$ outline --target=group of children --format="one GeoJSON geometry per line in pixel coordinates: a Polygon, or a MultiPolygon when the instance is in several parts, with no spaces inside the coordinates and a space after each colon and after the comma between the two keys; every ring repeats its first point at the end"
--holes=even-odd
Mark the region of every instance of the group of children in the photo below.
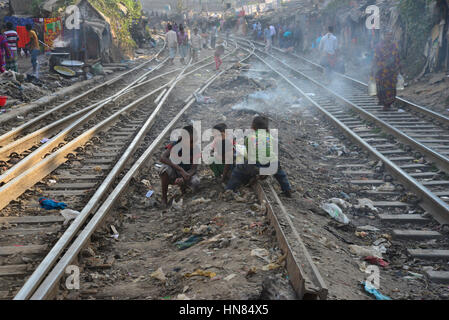
{"type": "MultiPolygon", "coordinates": [[[[286,174],[282,169],[278,158],[273,149],[273,138],[269,133],[269,120],[265,117],[257,116],[252,121],[251,134],[244,139],[244,163],[237,163],[237,145],[235,139],[230,137],[226,134],[227,126],[223,123],[219,124],[214,127],[216,134],[212,147],[212,151],[215,156],[209,166],[216,177],[226,184],[226,190],[236,191],[242,186],[254,181],[257,177],[266,178],[266,172],[261,171],[271,166],[277,168],[273,175],[280,185],[284,196],[291,197],[292,189],[286,174]],[[251,149],[250,144],[256,147],[255,153],[247,153],[251,149]],[[259,153],[265,149],[265,156],[259,153]]],[[[159,173],[161,179],[162,193],[162,205],[167,206],[168,185],[179,185],[183,194],[189,186],[195,193],[201,183],[198,174],[198,160],[201,156],[194,153],[194,126],[187,126],[183,128],[189,134],[190,140],[180,138],[167,145],[160,160],[163,164],[159,173]],[[182,150],[190,150],[190,157],[182,157],[182,150]],[[174,157],[182,160],[180,164],[175,164],[174,157]]]]}

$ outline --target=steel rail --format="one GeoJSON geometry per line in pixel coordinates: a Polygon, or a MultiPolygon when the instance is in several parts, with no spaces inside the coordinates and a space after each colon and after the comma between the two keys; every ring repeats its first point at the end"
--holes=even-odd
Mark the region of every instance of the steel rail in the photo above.
{"type": "MultiPolygon", "coordinates": [[[[55,266],[39,286],[31,297],[32,300],[48,299],[59,280],[62,276],[66,267],[74,260],[81,250],[83,246],[87,243],[90,237],[113,207],[115,203],[128,185],[133,177],[139,172],[141,168],[148,160],[155,150],[162,142],[164,138],[186,111],[195,103],[195,99],[192,98],[164,129],[129,170],[103,203],[86,226],[67,250],[55,266]]],[[[198,92],[203,92],[219,77],[227,71],[225,70],[213,75],[198,92]]],[[[243,61],[249,58],[252,54],[249,54],[243,61]]]]}
{"type": "MultiPolygon", "coordinates": [[[[334,123],[343,130],[346,136],[356,143],[361,146],[376,158],[382,161],[386,167],[392,174],[396,178],[405,184],[410,189],[420,196],[425,200],[421,205],[425,209],[434,216],[436,220],[443,224],[449,224],[449,205],[443,201],[430,190],[409,175],[398,166],[362,139],[344,124],[323,108],[303,91],[294,83],[284,75],[258,55],[254,54],[258,59],[270,68],[270,69],[281,77],[294,88],[307,100],[334,123]]],[[[281,62],[286,68],[297,73],[298,71],[281,62]]],[[[313,79],[308,79],[313,81],[313,79]]]]}
{"type": "MultiPolygon", "coordinates": [[[[144,138],[146,133],[152,126],[164,103],[177,83],[182,80],[188,75],[183,73],[190,66],[186,66],[182,71],[175,79],[168,83],[172,83],[169,89],[165,89],[155,101],[158,105],[143,127],[120,159],[108,175],[105,180],[81,212],[80,216],[76,218],[41,263],[19,292],[14,299],[19,300],[28,299],[60,256],[64,250],[91,214],[99,205],[106,192],[123,169],[126,163],[132,155],[137,147],[139,142],[144,138]]],[[[218,76],[214,74],[213,78],[218,76]]],[[[165,130],[168,131],[167,127],[165,130]]]]}
{"type": "Polygon", "coordinates": [[[64,109],[77,102],[83,98],[103,88],[111,85],[119,81],[123,78],[129,74],[131,74],[144,67],[156,59],[165,49],[165,41],[163,48],[151,59],[122,74],[100,85],[86,91],[79,95],[40,115],[12,130],[0,136],[0,143],[3,144],[6,142],[14,140],[18,135],[22,134],[24,130],[36,124],[43,119],[56,112],[64,109]]]}
{"type": "MultiPolygon", "coordinates": [[[[92,116],[93,116],[102,110],[102,109],[112,101],[109,99],[105,99],[94,108],[73,122],[71,124],[48,141],[35,150],[26,157],[5,172],[0,177],[0,183],[7,183],[18,176],[24,171],[32,167],[44,157],[46,153],[49,153],[52,149],[57,147],[60,143],[65,141],[66,138],[86,122],[90,120],[92,116]]],[[[157,69],[155,68],[143,75],[133,82],[134,83],[143,78],[152,71],[157,69]]],[[[120,90],[110,98],[124,94],[124,90],[120,90]]],[[[3,207],[0,203],[0,211],[3,207]]],[[[164,62],[159,65],[162,66],[164,62]]],[[[1,198],[0,202],[2,202],[1,198]]]]}
{"type": "MultiPolygon", "coordinates": [[[[136,85],[129,85],[125,88],[112,96],[105,99],[66,117],[55,122],[30,134],[19,139],[0,149],[0,160],[5,160],[13,152],[19,153],[28,149],[42,140],[45,136],[49,136],[49,133],[56,131],[65,123],[91,110],[95,107],[104,102],[112,102],[126,94],[128,94],[142,86],[168,75],[177,71],[180,71],[184,68],[178,68],[173,70],[146,80],[144,82],[140,82],[140,80],[144,80],[142,77],[135,81],[136,85]],[[22,150],[17,150],[18,146],[22,150]]],[[[189,66],[192,67],[205,61],[213,57],[214,56],[209,56],[189,66]]],[[[185,74],[186,76],[203,68],[205,66],[201,66],[185,74]]],[[[149,72],[154,72],[160,68],[166,60],[164,62],[153,69],[149,72]]],[[[207,66],[214,63],[212,62],[206,65],[207,66]]]]}
{"type": "MultiPolygon", "coordinates": [[[[109,173],[101,185],[97,189],[95,193],[81,212],[79,216],[75,219],[39,265],[25,284],[13,299],[18,300],[28,299],[39,284],[64,250],[91,214],[98,206],[101,199],[106,195],[106,191],[110,188],[117,177],[123,169],[128,161],[132,156],[147,132],[153,126],[156,115],[160,112],[162,106],[179,80],[179,76],[185,71],[187,67],[182,70],[180,75],[177,75],[174,79],[168,82],[172,83],[168,91],[166,90],[162,91],[155,101],[159,101],[157,106],[121,157],[109,173]]],[[[161,87],[149,94],[153,95],[156,91],[160,91],[163,88],[161,87]]]]}

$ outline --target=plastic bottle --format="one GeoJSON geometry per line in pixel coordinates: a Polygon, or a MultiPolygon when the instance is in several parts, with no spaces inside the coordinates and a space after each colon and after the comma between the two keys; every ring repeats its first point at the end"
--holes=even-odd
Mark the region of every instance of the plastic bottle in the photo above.
{"type": "Polygon", "coordinates": [[[333,218],[337,221],[344,224],[348,224],[349,222],[349,220],[345,214],[344,214],[339,206],[333,203],[326,203],[321,206],[321,208],[324,210],[333,218]]]}

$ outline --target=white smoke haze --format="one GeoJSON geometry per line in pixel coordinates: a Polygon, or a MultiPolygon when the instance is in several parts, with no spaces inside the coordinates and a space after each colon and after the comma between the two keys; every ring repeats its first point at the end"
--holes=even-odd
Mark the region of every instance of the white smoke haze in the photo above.
{"type": "Polygon", "coordinates": [[[245,100],[231,107],[235,111],[252,111],[252,112],[275,116],[276,117],[280,115],[287,116],[299,108],[304,108],[308,106],[308,102],[288,84],[279,79],[272,78],[273,74],[270,69],[267,68],[266,65],[260,62],[254,62],[249,70],[245,75],[259,83],[264,85],[273,84],[271,88],[264,90],[260,90],[249,94],[245,100]]]}
{"type": "Polygon", "coordinates": [[[53,46],[54,48],[67,47],[70,45],[70,41],[63,41],[61,37],[60,35],[60,37],[56,38],[53,43],[53,46]]]}

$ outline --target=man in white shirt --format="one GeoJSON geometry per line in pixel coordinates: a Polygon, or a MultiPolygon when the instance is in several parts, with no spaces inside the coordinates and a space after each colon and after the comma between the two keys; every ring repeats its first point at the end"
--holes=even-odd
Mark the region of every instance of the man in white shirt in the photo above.
{"type": "Polygon", "coordinates": [[[175,58],[178,46],[178,38],[176,32],[172,30],[172,27],[169,23],[168,27],[168,31],[169,30],[166,35],[166,43],[169,49],[169,60],[171,65],[175,64],[174,63],[174,58],[175,58]]]}
{"type": "Polygon", "coordinates": [[[196,28],[194,29],[194,33],[191,37],[190,42],[191,40],[192,58],[194,62],[197,62],[198,60],[198,56],[201,49],[202,43],[202,38],[198,33],[198,28],[196,28]]]}
{"type": "Polygon", "coordinates": [[[321,63],[325,68],[327,77],[331,74],[336,65],[337,61],[338,41],[333,33],[334,31],[333,27],[329,27],[328,30],[329,32],[324,36],[322,38],[319,45],[319,49],[322,55],[321,63]]]}

